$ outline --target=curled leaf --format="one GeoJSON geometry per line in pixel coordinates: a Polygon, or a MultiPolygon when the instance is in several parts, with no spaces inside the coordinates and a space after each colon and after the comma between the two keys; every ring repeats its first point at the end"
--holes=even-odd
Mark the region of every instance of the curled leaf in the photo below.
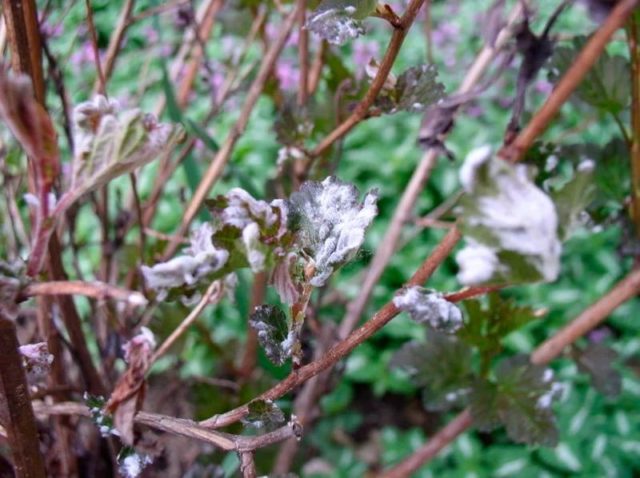
{"type": "Polygon", "coordinates": [[[528,178],[526,166],[518,165],[514,166],[494,157],[487,146],[471,152],[460,171],[460,180],[467,194],[461,200],[462,229],[467,245],[456,257],[460,269],[458,280],[465,285],[492,282],[511,282],[554,281],[558,274],[561,244],[558,238],[558,219],[554,205],[550,198],[528,178]]]}
{"type": "Polygon", "coordinates": [[[285,417],[281,409],[270,400],[264,400],[258,399],[251,401],[248,405],[249,412],[242,420],[243,424],[258,429],[272,428],[285,422],[285,417]]]}
{"type": "Polygon", "coordinates": [[[364,18],[375,11],[377,0],[322,0],[317,8],[310,15],[305,27],[322,38],[333,44],[341,45],[352,39],[364,34],[365,30],[360,20],[364,18]]]}
{"type": "Polygon", "coordinates": [[[457,330],[462,326],[463,318],[461,310],[454,304],[446,300],[441,293],[415,286],[403,288],[394,298],[393,303],[398,309],[408,312],[413,320],[419,323],[427,323],[434,329],[447,333],[451,333],[457,330]]]}
{"type": "Polygon", "coordinates": [[[289,201],[292,219],[297,231],[297,238],[301,246],[312,258],[315,264],[315,274],[309,283],[317,287],[323,286],[333,271],[353,258],[363,243],[366,229],[377,214],[377,190],[367,193],[362,203],[359,202],[359,192],[355,186],[341,181],[334,177],[329,177],[321,182],[308,181],[303,184],[299,191],[292,194],[289,201]]]}
{"type": "Polygon", "coordinates": [[[191,247],[185,250],[185,254],[174,258],[166,262],[160,263],[153,266],[142,266],[142,272],[147,286],[158,294],[158,299],[162,300],[166,297],[169,290],[176,288],[193,285],[204,278],[212,275],[216,272],[220,271],[227,261],[229,254],[226,250],[216,248],[212,242],[213,229],[210,224],[204,223],[191,234],[191,247]]]}

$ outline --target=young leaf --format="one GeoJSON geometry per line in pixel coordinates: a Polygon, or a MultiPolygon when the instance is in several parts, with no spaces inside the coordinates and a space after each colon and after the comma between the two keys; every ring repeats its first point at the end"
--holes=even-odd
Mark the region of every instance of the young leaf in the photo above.
{"type": "Polygon", "coordinates": [[[360,20],[363,19],[375,11],[377,0],[322,0],[319,5],[310,15],[305,27],[330,43],[340,45],[345,43],[350,39],[356,38],[366,32],[360,20]]]}
{"type": "Polygon", "coordinates": [[[294,332],[290,329],[290,325],[284,312],[278,306],[262,305],[257,307],[251,315],[248,323],[257,331],[259,344],[263,347],[268,358],[277,365],[282,365],[291,355],[298,340],[294,332]]]}
{"type": "Polygon", "coordinates": [[[438,71],[434,65],[422,65],[409,68],[398,77],[392,89],[382,94],[376,102],[376,106],[380,108],[386,113],[395,113],[400,111],[415,112],[422,112],[435,103],[444,97],[445,86],[437,80],[438,71]]]}
{"type": "Polygon", "coordinates": [[[432,411],[444,411],[465,404],[473,376],[471,366],[471,349],[456,337],[429,329],[426,342],[413,341],[406,344],[396,353],[391,361],[390,366],[404,370],[413,379],[415,386],[424,387],[423,396],[425,407],[432,411]]]}
{"type": "Polygon", "coordinates": [[[593,161],[583,161],[578,167],[573,178],[561,188],[552,194],[558,217],[558,233],[561,240],[567,239],[572,232],[581,224],[580,215],[590,203],[594,196],[595,192],[595,187],[593,178],[595,165],[593,161]]]}
{"type": "Polygon", "coordinates": [[[258,399],[251,401],[248,405],[249,412],[242,420],[243,424],[258,429],[273,428],[285,422],[285,417],[281,409],[270,400],[264,400],[258,399]]]}
{"type": "Polygon", "coordinates": [[[367,193],[362,203],[358,201],[359,192],[355,186],[341,181],[333,176],[320,182],[308,181],[303,184],[299,191],[292,194],[289,201],[293,225],[297,230],[297,239],[302,248],[311,255],[315,265],[315,274],[310,282],[313,286],[321,287],[336,269],[353,258],[363,243],[366,229],[377,214],[377,190],[367,193]]]}
{"type": "Polygon", "coordinates": [[[535,319],[534,310],[530,307],[517,305],[513,299],[503,299],[497,292],[488,295],[488,302],[487,307],[483,307],[481,300],[465,300],[465,307],[467,314],[467,319],[462,327],[458,332],[458,337],[470,346],[479,349],[481,354],[496,355],[501,349],[501,340],[509,334],[535,319]]]}
{"type": "Polygon", "coordinates": [[[452,333],[461,327],[463,319],[462,313],[458,307],[445,299],[441,293],[420,287],[415,286],[402,289],[393,299],[393,304],[401,310],[408,312],[413,320],[419,323],[426,323],[436,330],[447,333],[452,333]]]}
{"type": "MultiPolygon", "coordinates": [[[[630,67],[627,59],[619,55],[610,55],[605,51],[598,58],[594,66],[589,71],[576,90],[575,94],[579,99],[596,108],[615,114],[619,113],[628,107],[630,96],[630,67]]],[[[574,62],[579,52],[586,42],[586,37],[579,37],[574,39],[572,47],[560,47],[556,49],[549,65],[549,76],[551,81],[556,82],[574,62]]]]}
{"type": "Polygon", "coordinates": [[[71,185],[67,193],[66,203],[70,204],[81,196],[105,184],[116,177],[129,172],[157,158],[160,153],[170,151],[182,137],[182,128],[173,125],[158,123],[153,116],[143,114],[139,109],[120,111],[116,103],[98,95],[94,100],[80,104],[74,110],[74,140],[76,147],[76,153],[73,161],[71,185]]]}
{"type": "Polygon", "coordinates": [[[553,281],[558,276],[561,245],[557,236],[558,220],[554,205],[550,198],[531,181],[523,164],[514,166],[494,157],[489,147],[482,147],[470,153],[460,171],[460,180],[467,194],[461,199],[462,228],[467,244],[465,248],[457,254],[456,259],[460,267],[458,278],[460,282],[466,285],[482,283],[553,281]]]}
{"type": "Polygon", "coordinates": [[[504,425],[510,438],[516,442],[549,446],[556,446],[558,439],[558,432],[550,405],[557,396],[560,389],[552,383],[553,373],[542,366],[531,364],[526,356],[519,355],[502,361],[497,368],[495,381],[482,380],[475,383],[470,392],[470,404],[475,426],[483,431],[490,431],[500,424],[504,425]]]}
{"type": "Polygon", "coordinates": [[[622,389],[622,380],[621,375],[613,368],[613,363],[618,357],[617,353],[612,349],[602,344],[593,343],[581,350],[577,349],[573,356],[578,368],[581,372],[586,373],[590,376],[593,386],[604,395],[612,397],[619,395],[622,389]]]}
{"type": "Polygon", "coordinates": [[[141,268],[147,287],[157,292],[157,300],[164,300],[171,289],[188,288],[195,285],[200,281],[206,278],[214,278],[215,273],[221,270],[228,260],[230,254],[226,250],[216,248],[212,242],[213,230],[210,224],[204,223],[191,234],[191,247],[185,250],[185,254],[174,258],[166,262],[160,263],[151,267],[143,265],[141,268]]]}

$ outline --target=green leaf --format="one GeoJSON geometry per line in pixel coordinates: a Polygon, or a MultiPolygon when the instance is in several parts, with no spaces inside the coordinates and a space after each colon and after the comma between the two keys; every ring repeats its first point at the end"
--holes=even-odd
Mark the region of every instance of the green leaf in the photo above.
{"type": "Polygon", "coordinates": [[[264,400],[258,399],[250,402],[248,405],[249,412],[242,420],[243,424],[257,429],[270,429],[282,424],[285,420],[285,416],[278,406],[274,404],[271,400],[264,400]]]}
{"type": "Polygon", "coordinates": [[[622,389],[622,378],[618,371],[613,367],[613,363],[617,360],[618,356],[614,350],[602,344],[596,344],[592,343],[583,349],[575,349],[573,356],[578,368],[581,372],[586,373],[590,376],[593,386],[604,395],[612,397],[619,395],[622,389]]]}
{"type": "Polygon", "coordinates": [[[473,385],[470,395],[470,407],[475,426],[482,431],[491,431],[500,424],[504,425],[510,438],[518,443],[537,444],[547,446],[555,446],[558,441],[558,432],[553,414],[550,407],[553,399],[558,395],[558,389],[552,385],[553,374],[542,366],[531,364],[526,356],[519,355],[502,361],[496,371],[495,381],[480,380],[473,385]]]}
{"type": "MultiPolygon", "coordinates": [[[[596,108],[616,115],[628,107],[631,96],[630,87],[630,69],[629,62],[625,57],[618,55],[611,55],[605,51],[598,58],[595,64],[586,75],[575,91],[575,95],[581,100],[596,108]]],[[[582,48],[586,43],[586,37],[579,37],[574,39],[572,47],[560,47],[556,49],[549,65],[549,77],[552,82],[557,82],[574,62],[582,48]]]]}
{"type": "Polygon", "coordinates": [[[365,18],[374,12],[376,8],[377,0],[323,0],[319,5],[310,15],[306,24],[306,28],[330,43],[340,45],[345,43],[350,39],[356,38],[366,32],[360,20],[365,18]]]}
{"type": "MultiPolygon", "coordinates": [[[[376,101],[375,106],[379,107],[383,112],[392,114],[400,111],[415,112],[422,112],[445,96],[445,86],[437,80],[438,73],[435,65],[422,65],[409,68],[401,74],[395,81],[391,79],[392,89],[388,88],[381,93],[376,101]]],[[[377,73],[377,68],[370,65],[369,74],[377,73]]]]}
{"type": "Polygon", "coordinates": [[[276,138],[279,143],[286,146],[300,146],[309,137],[314,127],[313,123],[310,121],[308,107],[299,105],[294,97],[288,97],[279,110],[274,125],[274,130],[276,134],[276,138]]]}
{"type": "Polygon", "coordinates": [[[270,305],[262,305],[257,307],[251,315],[248,323],[257,331],[259,344],[263,347],[268,358],[277,365],[281,365],[291,356],[298,341],[298,339],[294,331],[292,330],[285,314],[279,307],[270,305]]]}
{"type": "Polygon", "coordinates": [[[353,258],[364,242],[365,232],[377,214],[377,191],[369,191],[361,204],[359,200],[359,191],[355,186],[333,177],[329,177],[321,182],[306,181],[299,190],[291,195],[289,205],[291,210],[292,226],[296,231],[296,239],[305,252],[311,256],[315,265],[315,275],[309,282],[316,287],[323,286],[331,274],[339,267],[353,258]]]}
{"type": "Polygon", "coordinates": [[[480,300],[468,300],[464,302],[467,315],[464,324],[457,334],[460,339],[470,346],[478,349],[482,355],[495,356],[501,349],[501,340],[509,334],[536,319],[532,307],[517,305],[514,299],[503,299],[497,292],[493,292],[488,295],[488,303],[485,308],[480,300]]]}
{"type": "Polygon", "coordinates": [[[429,329],[426,342],[413,341],[406,344],[396,353],[390,363],[391,367],[399,368],[409,374],[416,386],[423,387],[423,398],[426,409],[433,411],[445,411],[465,404],[473,376],[471,365],[471,349],[456,337],[429,329]]]}
{"type": "Polygon", "coordinates": [[[461,227],[467,246],[457,254],[456,259],[460,267],[457,280],[466,285],[485,283],[520,283],[555,280],[559,272],[561,245],[557,235],[558,222],[556,210],[550,198],[531,181],[524,165],[514,165],[494,157],[489,147],[484,147],[471,151],[460,171],[460,179],[466,193],[460,201],[461,227]]]}
{"type": "Polygon", "coordinates": [[[577,168],[573,178],[558,190],[553,192],[552,196],[558,216],[558,233],[560,240],[566,240],[570,235],[581,223],[580,216],[594,198],[596,189],[594,182],[594,163],[591,161],[584,161],[577,168]]]}
{"type": "Polygon", "coordinates": [[[462,324],[463,319],[462,313],[458,307],[445,299],[441,293],[435,291],[414,286],[404,288],[394,297],[393,302],[398,309],[408,312],[412,319],[419,323],[428,324],[434,329],[447,333],[455,332],[462,324]]]}

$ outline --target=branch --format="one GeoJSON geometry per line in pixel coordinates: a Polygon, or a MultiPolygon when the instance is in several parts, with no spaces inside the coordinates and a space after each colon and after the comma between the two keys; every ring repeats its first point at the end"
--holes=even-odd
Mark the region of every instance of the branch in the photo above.
{"type": "MultiPolygon", "coordinates": [[[[439,153],[437,149],[430,148],[424,155],[414,172],[398,204],[385,235],[375,253],[356,298],[348,304],[346,318],[342,321],[339,331],[339,336],[344,337],[356,326],[361,316],[375,286],[397,248],[405,222],[409,218],[417,200],[436,163],[439,153]]],[[[522,3],[518,2],[512,11],[506,24],[499,33],[494,44],[486,44],[480,52],[464,78],[456,94],[466,94],[473,90],[498,53],[506,44],[511,37],[511,30],[522,14],[522,3]]]]}
{"type": "Polygon", "coordinates": [[[43,460],[39,450],[39,443],[37,427],[29,398],[29,392],[20,354],[18,348],[15,324],[8,317],[0,316],[0,381],[0,420],[5,428],[10,444],[15,472],[17,478],[45,478],[45,469],[43,460]]]}
{"type": "MultiPolygon", "coordinates": [[[[226,451],[249,452],[273,444],[292,437],[300,437],[302,432],[300,424],[294,419],[285,425],[272,432],[256,436],[240,436],[211,430],[203,427],[191,420],[171,417],[159,414],[144,412],[139,412],[135,415],[134,422],[138,424],[177,435],[202,441],[226,451]]],[[[46,404],[42,402],[34,402],[33,407],[36,415],[76,415],[90,417],[91,415],[89,408],[83,404],[72,402],[65,402],[54,404],[46,404]]]]}
{"type": "MultiPolygon", "coordinates": [[[[297,6],[286,18],[280,29],[280,34],[267,51],[256,77],[249,90],[238,119],[204,175],[184,213],[183,220],[177,235],[180,236],[184,235],[204,200],[219,177],[230,158],[236,143],[243,133],[248,123],[251,114],[276,61],[279,56],[292,29],[299,15],[297,6]]],[[[164,257],[172,257],[179,243],[173,240],[168,246],[164,257]]]]}
{"type": "Polygon", "coordinates": [[[550,122],[593,66],[605,48],[608,42],[615,32],[624,25],[627,19],[637,5],[639,0],[621,0],[616,6],[606,20],[590,39],[580,52],[578,56],[571,66],[565,73],[541,108],[529,122],[525,129],[521,131],[513,142],[502,149],[499,154],[504,158],[512,162],[518,161],[537,138],[547,127],[550,122]]]}
{"type": "Polygon", "coordinates": [[[143,306],[147,304],[147,300],[141,293],[125,289],[102,282],[64,281],[52,281],[50,282],[33,283],[24,287],[21,293],[21,299],[37,296],[45,296],[78,295],[92,298],[102,300],[109,298],[127,302],[132,305],[139,306],[143,306]]]}
{"type": "Polygon", "coordinates": [[[311,166],[313,160],[322,154],[330,148],[332,144],[343,137],[366,116],[368,110],[375,100],[385,83],[406,36],[422,5],[425,0],[411,0],[404,14],[394,29],[391,39],[376,75],[364,97],[356,107],[351,115],[323,139],[320,143],[314,150],[310,152],[311,160],[306,166],[307,172],[311,166]]]}
{"type": "MultiPolygon", "coordinates": [[[[311,378],[332,366],[380,329],[396,316],[400,312],[391,300],[377,312],[371,319],[345,339],[332,347],[320,358],[294,371],[283,380],[257,398],[263,400],[275,400],[311,378]]],[[[411,278],[407,285],[420,285],[426,282],[440,264],[446,259],[460,238],[460,234],[457,228],[452,228],[411,278]]],[[[204,426],[210,428],[223,427],[235,422],[245,416],[249,412],[246,404],[224,414],[214,416],[200,423],[204,426]]]]}
{"type": "MultiPolygon", "coordinates": [[[[640,268],[632,271],[607,294],[585,310],[570,323],[536,348],[531,355],[531,362],[535,364],[546,364],[560,355],[565,348],[597,326],[603,321],[619,306],[637,295],[640,290],[640,268]]],[[[441,450],[447,446],[472,425],[472,418],[469,409],[465,409],[451,422],[441,430],[424,445],[399,464],[386,471],[381,477],[388,478],[398,478],[408,476],[436,456],[441,450]]]]}
{"type": "MultiPolygon", "coordinates": [[[[632,94],[631,111],[631,138],[627,143],[630,147],[631,179],[632,179],[631,198],[631,216],[635,226],[636,232],[636,236],[640,237],[640,18],[637,14],[632,16],[629,22],[627,30],[628,34],[628,40],[631,68],[631,90],[632,94]]],[[[627,129],[621,124],[620,129],[624,133],[627,129]]],[[[618,115],[614,115],[617,121],[619,121],[618,115]]]]}

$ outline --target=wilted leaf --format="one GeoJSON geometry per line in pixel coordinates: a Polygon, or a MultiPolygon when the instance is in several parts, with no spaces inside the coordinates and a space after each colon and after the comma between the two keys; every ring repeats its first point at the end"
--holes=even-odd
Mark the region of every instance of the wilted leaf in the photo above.
{"type": "Polygon", "coordinates": [[[73,165],[71,184],[65,198],[65,203],[71,203],[81,196],[105,184],[116,177],[129,172],[159,157],[161,153],[170,151],[182,136],[182,129],[174,125],[158,123],[152,115],[145,115],[138,109],[120,111],[116,102],[108,100],[99,95],[94,100],[80,104],[74,110],[74,141],[76,149],[73,165]]]}
{"type": "Polygon", "coordinates": [[[217,248],[212,244],[213,229],[208,223],[204,223],[191,234],[191,247],[185,251],[186,254],[176,257],[166,262],[160,263],[151,267],[143,265],[141,269],[147,286],[158,294],[157,299],[164,300],[170,290],[194,285],[206,278],[212,279],[214,274],[221,270],[228,260],[229,254],[226,250],[217,248]]]}
{"type": "Polygon", "coordinates": [[[51,364],[54,360],[54,356],[48,352],[48,346],[46,342],[41,342],[37,343],[23,345],[19,347],[19,351],[23,359],[23,365],[28,379],[30,383],[46,378],[50,369],[51,364]]]}
{"type": "Polygon", "coordinates": [[[441,293],[420,287],[415,286],[403,288],[394,298],[393,303],[398,309],[408,312],[413,320],[419,323],[426,323],[436,330],[447,333],[455,332],[462,324],[463,319],[462,313],[458,307],[445,299],[441,293]]]}
{"type": "Polygon", "coordinates": [[[300,270],[297,253],[289,253],[280,261],[275,266],[271,279],[272,284],[279,295],[282,302],[288,305],[292,305],[298,301],[301,293],[300,284],[303,279],[303,272],[300,270]]]}
{"type": "Polygon", "coordinates": [[[553,193],[553,198],[558,217],[559,238],[563,240],[567,239],[570,235],[581,223],[580,217],[593,198],[595,193],[595,188],[593,176],[595,163],[592,161],[583,161],[578,167],[573,178],[561,188],[553,193]]]}
{"type": "Polygon", "coordinates": [[[483,354],[493,356],[501,350],[501,340],[513,331],[536,319],[534,311],[531,307],[517,305],[513,299],[503,299],[497,292],[488,295],[489,299],[487,307],[483,307],[481,300],[465,300],[465,308],[467,312],[467,319],[462,327],[458,332],[458,337],[470,346],[478,349],[483,354]]]}
{"type": "Polygon", "coordinates": [[[558,276],[561,245],[557,236],[558,222],[555,207],[550,198],[531,181],[524,165],[511,165],[505,161],[495,158],[488,147],[482,147],[470,153],[460,171],[460,178],[466,194],[461,200],[462,230],[468,245],[455,256],[461,270],[457,276],[461,283],[468,285],[483,283],[553,281],[558,276]]]}
{"type": "Polygon", "coordinates": [[[52,121],[43,107],[35,99],[32,88],[31,79],[26,75],[14,75],[8,72],[4,64],[0,62],[0,116],[16,138],[26,153],[34,162],[38,179],[37,187],[50,186],[57,179],[59,168],[59,152],[57,144],[57,136],[52,121]]]}
{"type": "Polygon", "coordinates": [[[249,412],[242,420],[243,424],[257,429],[272,428],[285,422],[285,417],[281,409],[270,400],[264,400],[258,399],[250,402],[248,405],[249,412]]]}
{"type": "Polygon", "coordinates": [[[127,445],[133,445],[134,439],[133,433],[134,417],[141,407],[144,399],[145,389],[145,376],[151,364],[151,359],[155,345],[155,340],[152,333],[147,329],[143,327],[139,333],[123,346],[124,356],[128,365],[127,369],[119,379],[104,409],[108,413],[113,416],[113,422],[123,443],[127,445]]]}
{"type": "MultiPolygon", "coordinates": [[[[581,100],[599,109],[615,114],[617,114],[628,107],[631,96],[630,91],[630,69],[629,62],[625,57],[618,55],[611,55],[604,51],[598,58],[595,64],[588,72],[575,91],[575,95],[581,100]]],[[[549,65],[550,79],[556,83],[574,62],[579,52],[586,43],[586,37],[574,38],[572,47],[560,47],[556,49],[549,65]]]]}
{"type": "Polygon", "coordinates": [[[426,342],[413,341],[406,344],[396,353],[391,361],[390,366],[404,370],[413,379],[415,386],[424,387],[423,397],[426,409],[434,411],[444,411],[460,405],[465,405],[473,375],[471,367],[471,349],[457,338],[429,329],[426,342]]]}
{"type": "Polygon", "coordinates": [[[264,349],[267,356],[271,361],[277,365],[282,365],[292,353],[298,339],[292,330],[285,314],[278,306],[262,305],[257,307],[251,315],[248,323],[257,331],[259,342],[264,349]]]}
{"type": "Polygon", "coordinates": [[[363,202],[359,203],[359,192],[356,187],[330,176],[321,182],[308,181],[303,184],[299,191],[292,194],[289,201],[293,223],[300,246],[311,256],[315,264],[315,274],[310,282],[313,286],[321,287],[336,269],[353,258],[363,243],[366,229],[377,214],[377,191],[372,191],[366,194],[363,202]]]}
{"type": "Polygon", "coordinates": [[[549,446],[556,446],[558,439],[558,432],[550,405],[559,392],[558,386],[552,382],[554,373],[544,367],[531,364],[526,356],[515,356],[501,362],[496,371],[495,381],[479,380],[473,385],[470,395],[470,405],[475,427],[483,431],[491,431],[500,424],[504,425],[510,438],[516,442],[549,446]]]}
{"type": "Polygon", "coordinates": [[[305,27],[317,35],[331,43],[340,45],[351,39],[356,38],[366,32],[360,20],[366,17],[375,11],[377,0],[322,0],[318,7],[310,14],[305,27]]]}
{"type": "Polygon", "coordinates": [[[613,362],[617,361],[618,355],[614,350],[602,344],[596,344],[592,343],[582,350],[577,349],[573,356],[580,371],[589,375],[591,379],[593,386],[604,395],[612,397],[619,395],[622,389],[622,378],[618,371],[613,367],[613,362]]]}

